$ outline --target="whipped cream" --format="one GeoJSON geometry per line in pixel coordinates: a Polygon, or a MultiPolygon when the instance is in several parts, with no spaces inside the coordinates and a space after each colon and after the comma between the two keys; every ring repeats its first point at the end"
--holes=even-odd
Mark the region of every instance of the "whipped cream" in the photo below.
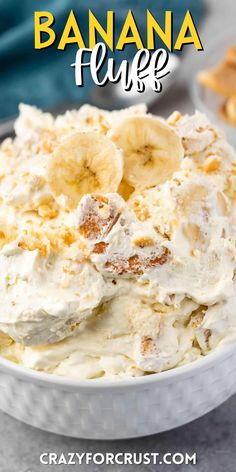
{"type": "Polygon", "coordinates": [[[67,194],[56,195],[48,179],[48,167],[56,148],[76,132],[96,132],[109,137],[114,127],[128,117],[137,116],[145,117],[146,107],[140,106],[111,113],[87,105],[55,118],[32,107],[21,104],[20,115],[15,124],[16,138],[6,140],[1,144],[0,175],[0,292],[2,307],[0,315],[0,355],[30,368],[72,378],[119,378],[125,376],[137,376],[163,371],[194,360],[236,337],[236,320],[234,309],[236,293],[235,280],[236,259],[235,206],[235,177],[236,155],[221,133],[198,111],[192,116],[175,113],[168,119],[169,126],[178,135],[183,147],[183,156],[178,169],[166,182],[150,187],[143,182],[134,189],[125,181],[125,171],[119,188],[105,194],[97,193],[84,195],[76,207],[70,207],[67,194]]]}

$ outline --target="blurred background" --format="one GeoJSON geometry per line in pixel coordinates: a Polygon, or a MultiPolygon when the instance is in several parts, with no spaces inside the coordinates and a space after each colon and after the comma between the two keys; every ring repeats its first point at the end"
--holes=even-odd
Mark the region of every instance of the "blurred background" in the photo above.
{"type": "MultiPolygon", "coordinates": [[[[89,70],[85,74],[85,88],[76,87],[74,79],[74,69],[69,65],[74,62],[77,49],[77,45],[70,45],[63,51],[58,51],[56,47],[59,41],[54,45],[46,49],[34,50],[34,11],[51,11],[56,19],[53,27],[57,34],[57,38],[60,38],[71,8],[74,10],[77,19],[86,45],[88,44],[88,9],[90,8],[105,28],[106,22],[106,10],[115,10],[116,39],[117,41],[129,8],[133,11],[142,38],[146,38],[146,12],[148,8],[164,27],[164,10],[173,10],[173,38],[176,39],[184,18],[186,11],[190,9],[196,24],[199,25],[200,20],[204,21],[203,16],[204,9],[203,0],[160,0],[156,2],[152,0],[101,0],[88,0],[84,2],[72,0],[24,0],[20,2],[16,0],[0,0],[0,58],[1,64],[0,87],[0,120],[16,116],[18,109],[18,103],[23,102],[48,109],[60,107],[61,108],[86,102],[92,102],[97,101],[95,87],[91,80],[89,70]]],[[[115,52],[117,66],[122,59],[131,59],[137,49],[128,44],[122,52],[115,52]]],[[[99,104],[114,108],[114,103],[106,101],[106,94],[103,88],[98,88],[99,96],[99,104]]],[[[194,49],[194,46],[186,46],[180,56],[184,56],[187,49],[194,49]]],[[[121,101],[117,100],[116,106],[122,106],[121,101]]],[[[157,47],[163,47],[162,43],[157,41],[157,47]]],[[[176,89],[176,83],[172,86],[176,89]]]]}

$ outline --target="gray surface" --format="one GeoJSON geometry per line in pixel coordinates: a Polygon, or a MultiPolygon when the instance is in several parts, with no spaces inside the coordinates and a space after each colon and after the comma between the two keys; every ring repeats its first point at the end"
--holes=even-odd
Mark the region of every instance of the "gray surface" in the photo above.
{"type": "MultiPolygon", "coordinates": [[[[79,440],[61,437],[40,431],[22,424],[0,412],[0,472],[38,472],[48,470],[52,471],[57,470],[63,471],[72,470],[88,470],[93,471],[104,470],[103,466],[40,466],[39,461],[40,452],[47,451],[60,453],[75,452],[126,452],[180,452],[197,453],[198,461],[197,466],[140,466],[138,470],[147,471],[158,471],[170,469],[174,471],[191,470],[198,472],[236,472],[236,396],[213,412],[198,420],[186,426],[173,431],[147,438],[126,441],[106,442],[79,440]]],[[[190,112],[194,109],[188,94],[188,86],[194,73],[201,62],[201,53],[191,53],[187,54],[183,62],[178,82],[174,84],[166,99],[159,103],[155,111],[166,116],[175,109],[190,112]]],[[[235,0],[207,0],[208,12],[201,25],[201,38],[205,47],[218,36],[227,32],[231,24],[231,29],[235,28],[236,4],[235,0]]],[[[134,470],[134,466],[108,466],[104,468],[108,471],[134,470]]]]}
{"type": "MultiPolygon", "coordinates": [[[[170,469],[179,472],[187,470],[198,472],[236,472],[236,431],[235,427],[236,413],[236,395],[234,397],[209,414],[183,427],[161,434],[139,439],[120,441],[88,441],[62,437],[47,433],[22,424],[4,414],[0,415],[0,472],[40,472],[45,470],[62,472],[71,470],[90,471],[95,472],[104,470],[101,466],[46,466],[40,465],[39,458],[40,454],[45,451],[54,452],[58,454],[72,452],[137,452],[158,452],[163,453],[186,452],[190,454],[197,452],[197,464],[193,466],[140,466],[139,470],[146,472],[163,471],[170,469]]],[[[106,466],[105,471],[133,471],[135,466],[117,466],[106,466]]]]}

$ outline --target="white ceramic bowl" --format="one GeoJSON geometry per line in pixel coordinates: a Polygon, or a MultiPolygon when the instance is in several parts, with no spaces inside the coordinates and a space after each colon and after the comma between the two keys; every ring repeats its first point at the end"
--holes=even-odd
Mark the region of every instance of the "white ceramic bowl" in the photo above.
{"type": "Polygon", "coordinates": [[[74,437],[97,439],[118,439],[144,436],[160,432],[180,426],[201,416],[216,407],[236,392],[236,343],[218,349],[207,356],[191,363],[159,374],[116,381],[92,380],[76,381],[49,374],[40,373],[24,368],[4,359],[0,359],[0,409],[14,417],[26,423],[47,431],[74,437]]]}

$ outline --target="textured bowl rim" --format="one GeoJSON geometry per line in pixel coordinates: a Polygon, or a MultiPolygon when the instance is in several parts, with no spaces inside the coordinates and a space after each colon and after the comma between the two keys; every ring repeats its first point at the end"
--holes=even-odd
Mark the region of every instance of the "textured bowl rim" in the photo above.
{"type": "Polygon", "coordinates": [[[97,389],[104,390],[113,389],[117,390],[121,387],[134,388],[147,386],[153,384],[168,383],[171,381],[197,373],[197,372],[218,364],[233,353],[236,349],[236,340],[218,347],[207,355],[200,358],[190,363],[165,371],[144,376],[136,377],[130,377],[119,379],[81,379],[81,380],[59,376],[54,374],[38,371],[22,366],[4,358],[0,358],[0,376],[1,371],[16,377],[22,381],[26,381],[47,386],[55,387],[67,390],[75,390],[84,389],[91,392],[97,389]]]}

